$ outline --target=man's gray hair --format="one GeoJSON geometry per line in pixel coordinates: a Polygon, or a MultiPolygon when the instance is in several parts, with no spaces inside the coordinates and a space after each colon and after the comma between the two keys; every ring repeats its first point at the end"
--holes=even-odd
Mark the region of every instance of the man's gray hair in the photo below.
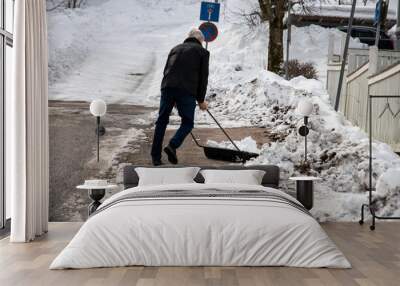
{"type": "Polygon", "coordinates": [[[197,28],[192,28],[189,33],[188,36],[190,38],[195,38],[201,42],[202,43],[204,42],[205,38],[202,32],[197,28]]]}

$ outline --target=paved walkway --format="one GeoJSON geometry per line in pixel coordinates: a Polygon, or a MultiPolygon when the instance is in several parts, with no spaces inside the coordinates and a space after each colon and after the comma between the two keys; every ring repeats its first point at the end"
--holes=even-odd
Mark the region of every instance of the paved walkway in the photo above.
{"type": "MultiPolygon", "coordinates": [[[[90,201],[85,191],[75,190],[76,186],[83,183],[85,179],[101,178],[121,182],[121,171],[124,164],[151,165],[150,151],[153,134],[153,119],[151,114],[156,109],[142,106],[124,105],[109,105],[107,114],[102,121],[106,129],[106,135],[100,140],[100,162],[97,163],[96,154],[95,118],[89,113],[89,102],[73,102],[51,101],[49,105],[50,115],[50,221],[81,221],[86,219],[88,213],[86,208],[90,201]]],[[[180,164],[191,165],[223,165],[228,163],[206,159],[202,149],[196,146],[189,136],[178,152],[180,164]]],[[[235,141],[251,135],[260,145],[269,142],[268,132],[262,128],[232,128],[226,130],[235,141]]],[[[195,136],[205,145],[209,138],[218,142],[227,140],[219,129],[209,128],[194,129],[195,136]]],[[[167,130],[165,143],[174,134],[175,130],[167,130]]]]}
{"type": "MultiPolygon", "coordinates": [[[[198,147],[189,135],[182,146],[178,150],[178,154],[179,164],[190,165],[221,165],[230,164],[230,163],[207,159],[203,152],[203,149],[198,147]]],[[[250,136],[259,143],[259,148],[263,144],[269,142],[268,133],[264,128],[228,128],[226,130],[233,140],[238,140],[248,136],[250,136]]],[[[224,141],[228,140],[221,131],[220,129],[210,128],[194,129],[193,132],[202,145],[206,145],[207,139],[211,139],[218,142],[224,141]]],[[[175,131],[173,130],[168,130],[166,134],[166,140],[172,137],[175,131]]],[[[146,156],[148,153],[147,149],[151,146],[146,144],[143,149],[146,156]]],[[[164,156],[163,161],[164,163],[168,163],[166,156],[164,156]]],[[[143,161],[144,163],[149,162],[147,156],[143,161]]]]}

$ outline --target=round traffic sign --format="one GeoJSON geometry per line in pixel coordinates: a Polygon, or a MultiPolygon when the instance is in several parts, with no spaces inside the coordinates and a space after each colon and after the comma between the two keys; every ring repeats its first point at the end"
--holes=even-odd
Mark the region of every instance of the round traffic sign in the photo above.
{"type": "Polygon", "coordinates": [[[210,22],[205,22],[200,25],[199,30],[201,30],[205,38],[206,43],[207,42],[211,42],[215,40],[217,38],[218,34],[218,29],[216,25],[210,22]]]}

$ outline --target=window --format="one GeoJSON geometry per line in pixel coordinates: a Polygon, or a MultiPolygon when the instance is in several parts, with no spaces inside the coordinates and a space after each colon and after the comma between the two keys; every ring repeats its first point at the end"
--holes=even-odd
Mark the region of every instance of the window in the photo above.
{"type": "Polygon", "coordinates": [[[4,161],[5,153],[5,102],[6,94],[11,93],[11,74],[13,63],[12,55],[13,37],[13,30],[14,0],[0,0],[0,60],[1,64],[0,73],[0,228],[4,228],[6,224],[6,220],[10,218],[10,194],[6,191],[5,184],[5,165],[4,161]]]}

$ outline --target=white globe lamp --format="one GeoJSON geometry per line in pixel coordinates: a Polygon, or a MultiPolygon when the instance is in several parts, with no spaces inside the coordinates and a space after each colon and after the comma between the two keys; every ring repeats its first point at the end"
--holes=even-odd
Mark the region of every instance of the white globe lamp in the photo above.
{"type": "Polygon", "coordinates": [[[307,99],[302,99],[299,103],[297,109],[297,113],[302,116],[304,117],[308,117],[312,114],[314,107],[311,101],[307,99]]]}
{"type": "Polygon", "coordinates": [[[303,126],[300,127],[298,131],[301,136],[305,137],[305,152],[304,156],[305,160],[305,163],[307,163],[307,135],[309,134],[308,121],[309,116],[312,114],[314,107],[311,101],[307,99],[302,99],[298,104],[297,109],[297,113],[303,117],[304,118],[304,122],[303,126]]]}
{"type": "Polygon", "coordinates": [[[104,116],[105,115],[107,110],[107,106],[105,102],[103,100],[99,99],[100,100],[93,100],[91,104],[90,105],[90,112],[91,112],[93,116],[100,117],[104,116]]]}
{"type": "Polygon", "coordinates": [[[96,129],[97,141],[97,162],[99,162],[100,136],[102,136],[106,133],[104,126],[101,126],[101,122],[100,118],[104,116],[107,111],[107,107],[106,102],[100,99],[96,99],[98,100],[93,100],[90,105],[90,111],[92,115],[96,117],[96,121],[97,125],[96,129]]]}

